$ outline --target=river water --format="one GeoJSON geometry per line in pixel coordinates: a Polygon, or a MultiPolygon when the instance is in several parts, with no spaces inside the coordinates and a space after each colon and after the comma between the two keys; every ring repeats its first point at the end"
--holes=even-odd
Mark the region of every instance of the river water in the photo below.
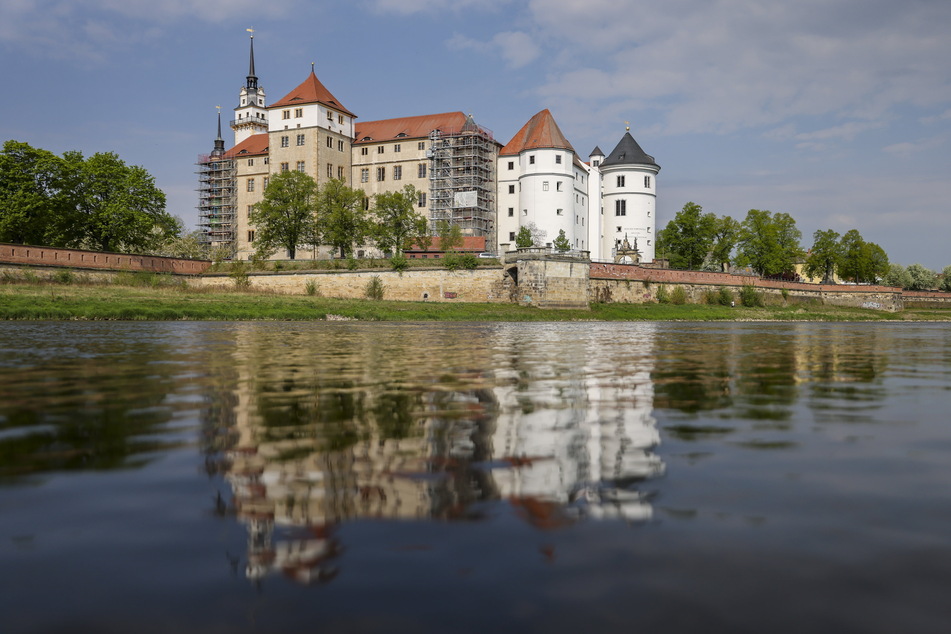
{"type": "Polygon", "coordinates": [[[951,328],[947,324],[557,323],[548,324],[164,323],[0,323],[0,632],[398,632],[723,631],[947,632],[951,626],[951,423],[951,328]]]}

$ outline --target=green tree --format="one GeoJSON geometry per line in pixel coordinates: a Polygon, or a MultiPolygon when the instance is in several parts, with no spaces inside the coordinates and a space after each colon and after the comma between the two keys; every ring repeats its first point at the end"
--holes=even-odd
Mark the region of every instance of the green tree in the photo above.
{"type": "Polygon", "coordinates": [[[858,283],[862,282],[873,283],[885,277],[889,272],[889,264],[887,256],[884,251],[879,245],[865,241],[857,230],[853,229],[843,235],[840,244],[842,260],[839,272],[841,277],[858,283]]]}
{"type": "Polygon", "coordinates": [[[441,220],[437,222],[437,234],[439,238],[439,249],[447,253],[455,251],[463,245],[463,237],[461,227],[446,220],[441,220]]]}
{"type": "Polygon", "coordinates": [[[803,254],[799,242],[802,234],[796,227],[794,218],[785,213],[772,214],[769,210],[751,209],[741,224],[737,242],[738,254],[736,261],[741,265],[748,265],[761,276],[772,276],[794,271],[796,262],[803,254]]]}
{"type": "Polygon", "coordinates": [[[740,223],[729,216],[723,216],[715,220],[710,258],[710,262],[716,265],[717,270],[722,270],[730,264],[732,253],[736,246],[740,229],[740,223]]]}
{"type": "Polygon", "coordinates": [[[556,250],[560,252],[564,252],[569,251],[571,247],[570,242],[566,236],[565,232],[562,228],[559,232],[559,234],[553,242],[553,245],[556,250]]]}
{"type": "Polygon", "coordinates": [[[688,201],[683,207],[658,235],[658,251],[666,254],[672,268],[695,269],[701,267],[713,247],[717,224],[716,217],[712,214],[703,214],[701,205],[688,201]]]}
{"type": "Polygon", "coordinates": [[[318,219],[324,243],[338,250],[342,258],[350,256],[353,252],[355,245],[364,243],[369,233],[369,226],[366,200],[366,196],[363,190],[349,188],[343,180],[333,179],[320,188],[318,208],[318,219]]]}
{"type": "Polygon", "coordinates": [[[0,156],[0,242],[57,246],[53,227],[63,223],[58,219],[67,214],[69,209],[68,192],[64,190],[65,166],[63,159],[45,150],[33,148],[26,143],[9,140],[4,143],[0,156]]]}
{"type": "Polygon", "coordinates": [[[400,254],[411,239],[419,242],[421,236],[427,236],[428,222],[426,217],[416,212],[416,202],[419,194],[414,186],[406,185],[401,191],[381,193],[374,197],[374,223],[371,233],[380,249],[400,254]]]}
{"type": "Polygon", "coordinates": [[[842,261],[842,246],[840,242],[840,234],[832,230],[817,230],[814,234],[814,242],[805,262],[804,272],[811,278],[821,277],[824,284],[832,282],[835,274],[838,270],[842,261]]]}
{"type": "Polygon", "coordinates": [[[944,267],[942,274],[942,278],[940,286],[940,290],[951,292],[951,265],[944,267]]]}
{"type": "Polygon", "coordinates": [[[521,226],[516,237],[516,248],[523,248],[532,247],[534,243],[531,231],[527,226],[521,226]]]}
{"type": "Polygon", "coordinates": [[[901,265],[896,263],[890,264],[888,273],[884,276],[883,283],[888,286],[898,287],[905,289],[910,288],[912,283],[912,279],[906,268],[901,265]]]}
{"type": "Polygon", "coordinates": [[[929,290],[934,288],[936,280],[936,275],[934,272],[920,264],[916,263],[911,265],[906,269],[911,279],[911,284],[908,286],[909,290],[929,290]]]}
{"type": "Polygon", "coordinates": [[[286,171],[273,176],[264,192],[262,200],[253,207],[249,220],[256,229],[255,243],[256,257],[267,258],[279,248],[287,249],[289,259],[295,259],[297,247],[302,244],[317,244],[319,236],[315,213],[318,199],[318,186],[313,178],[301,171],[286,171]]]}

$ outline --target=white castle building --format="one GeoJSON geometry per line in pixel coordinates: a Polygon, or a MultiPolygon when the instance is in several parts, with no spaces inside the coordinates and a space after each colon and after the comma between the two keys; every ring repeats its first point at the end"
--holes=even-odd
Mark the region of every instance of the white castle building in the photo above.
{"type": "MultiPolygon", "coordinates": [[[[255,227],[249,223],[250,212],[263,196],[272,175],[287,170],[305,171],[321,185],[336,178],[365,191],[369,208],[372,196],[412,185],[418,190],[417,211],[436,221],[447,220],[462,227],[463,235],[485,239],[485,250],[497,253],[513,250],[520,228],[528,227],[539,246],[552,245],[563,230],[572,251],[588,252],[593,260],[653,261],[655,252],[656,178],[661,168],[627,132],[607,158],[598,147],[583,162],[546,108],[531,118],[505,146],[497,142],[490,131],[459,111],[361,123],[320,81],[312,70],[303,82],[271,106],[256,76],[252,35],[249,71],[231,122],[234,143],[227,150],[221,135],[220,113],[214,151],[198,158],[199,188],[199,226],[208,245],[227,248],[235,259],[247,259],[254,251],[255,227]]],[[[331,257],[328,247],[298,248],[297,257],[311,258],[331,257]]],[[[374,253],[373,245],[366,245],[357,255],[374,253]]]]}

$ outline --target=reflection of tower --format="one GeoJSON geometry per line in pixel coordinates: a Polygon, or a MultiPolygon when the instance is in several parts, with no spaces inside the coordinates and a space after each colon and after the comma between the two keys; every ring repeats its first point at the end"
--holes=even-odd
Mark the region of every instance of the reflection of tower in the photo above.
{"type": "MultiPolygon", "coordinates": [[[[493,471],[495,480],[503,496],[518,500],[530,499],[558,504],[568,504],[589,517],[621,517],[629,519],[645,519],[652,511],[635,487],[636,483],[661,473],[664,465],[650,450],[660,442],[652,412],[653,391],[651,379],[654,324],[643,324],[632,339],[609,348],[624,350],[611,359],[604,359],[604,351],[610,347],[598,340],[587,350],[585,340],[559,341],[560,358],[585,360],[581,367],[570,362],[546,367],[532,366],[529,389],[521,392],[518,383],[496,388],[501,410],[493,440],[497,459],[507,456],[518,468],[493,471]]],[[[507,369],[516,377],[521,369],[517,366],[507,369]]]]}

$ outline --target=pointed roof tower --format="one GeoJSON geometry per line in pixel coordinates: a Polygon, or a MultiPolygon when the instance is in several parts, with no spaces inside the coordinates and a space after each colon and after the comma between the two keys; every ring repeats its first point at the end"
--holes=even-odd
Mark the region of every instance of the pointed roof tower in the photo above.
{"type": "Polygon", "coordinates": [[[562,133],[549,110],[545,109],[533,116],[500,151],[499,155],[516,155],[525,150],[549,148],[568,150],[576,154],[575,150],[562,133]]]}
{"type": "Polygon", "coordinates": [[[328,89],[317,78],[312,67],[310,74],[304,81],[280,100],[270,106],[270,108],[275,108],[317,103],[328,106],[345,114],[355,117],[353,113],[346,109],[328,89]]]}
{"type": "Polygon", "coordinates": [[[601,167],[605,167],[627,165],[648,165],[657,167],[659,172],[660,167],[655,161],[654,157],[647,154],[639,145],[632,136],[628,130],[615,148],[607,158],[601,163],[601,167]]]}
{"type": "Polygon", "coordinates": [[[213,157],[223,156],[225,150],[225,146],[221,131],[221,116],[220,105],[217,108],[217,136],[214,142],[214,149],[211,155],[213,157]]]}
{"type": "Polygon", "coordinates": [[[249,29],[251,31],[250,42],[250,55],[249,72],[246,81],[246,88],[250,91],[258,89],[258,79],[255,73],[253,38],[253,30],[249,29]]]}

